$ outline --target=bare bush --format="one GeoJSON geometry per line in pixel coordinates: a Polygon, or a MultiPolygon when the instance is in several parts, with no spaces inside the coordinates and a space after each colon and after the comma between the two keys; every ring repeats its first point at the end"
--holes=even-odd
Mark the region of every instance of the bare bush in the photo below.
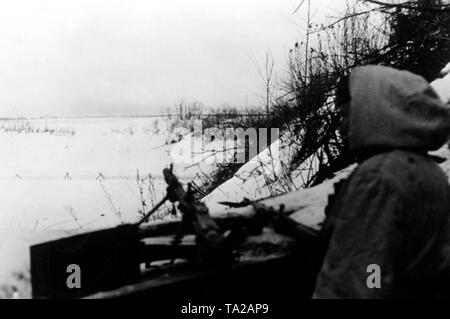
{"type": "Polygon", "coordinates": [[[62,135],[75,135],[75,131],[73,128],[65,127],[52,127],[48,125],[48,123],[40,121],[32,121],[24,119],[8,119],[0,121],[0,130],[4,132],[24,133],[29,134],[39,134],[62,135]]]}
{"type": "Polygon", "coordinates": [[[368,64],[381,64],[409,70],[422,75],[429,80],[435,78],[450,59],[449,42],[450,18],[442,12],[436,10],[440,1],[423,0],[409,3],[405,6],[396,1],[387,2],[362,0],[348,3],[346,11],[342,16],[320,25],[314,23],[308,19],[306,37],[301,43],[296,42],[289,55],[289,75],[284,84],[284,94],[280,96],[273,108],[273,121],[285,130],[295,134],[289,134],[289,141],[296,149],[296,154],[291,164],[292,170],[313,157],[319,168],[310,167],[311,171],[310,177],[304,182],[304,186],[314,185],[331,176],[333,172],[351,163],[353,159],[345,151],[345,142],[338,132],[339,118],[335,105],[334,89],[338,79],[356,66],[368,64]]]}
{"type": "MultiPolygon", "coordinates": [[[[140,207],[138,211],[138,220],[144,217],[148,211],[155,207],[162,198],[158,198],[156,191],[155,184],[155,180],[151,174],[144,175],[140,175],[139,170],[137,170],[136,177],[136,181],[139,195],[140,207]]],[[[172,212],[165,205],[156,212],[150,216],[149,220],[152,221],[162,220],[172,212]]]]}

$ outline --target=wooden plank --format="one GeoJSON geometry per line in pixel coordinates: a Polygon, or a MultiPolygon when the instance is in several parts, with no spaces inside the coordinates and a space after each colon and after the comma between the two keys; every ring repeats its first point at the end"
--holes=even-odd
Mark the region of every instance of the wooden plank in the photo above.
{"type": "Polygon", "coordinates": [[[314,284],[314,278],[306,263],[294,258],[283,256],[260,261],[243,263],[220,269],[198,269],[185,267],[153,278],[148,278],[139,283],[122,287],[111,291],[101,292],[85,297],[89,299],[137,298],[142,297],[153,303],[163,302],[167,300],[175,302],[198,299],[206,302],[214,299],[219,301],[236,299],[247,300],[251,298],[262,300],[267,300],[280,295],[283,291],[288,295],[295,291],[295,298],[310,298],[314,284]]]}

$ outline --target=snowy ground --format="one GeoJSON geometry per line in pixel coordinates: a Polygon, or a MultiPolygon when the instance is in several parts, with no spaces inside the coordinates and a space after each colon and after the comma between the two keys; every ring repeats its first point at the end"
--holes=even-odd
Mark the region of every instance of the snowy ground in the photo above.
{"type": "MultiPolygon", "coordinates": [[[[164,146],[165,136],[154,132],[154,118],[98,118],[94,119],[71,119],[0,121],[0,147],[3,151],[0,160],[0,227],[40,230],[54,229],[91,228],[102,228],[125,222],[136,220],[141,206],[139,187],[136,180],[137,170],[143,178],[151,174],[155,184],[156,198],[162,197],[163,188],[162,170],[171,163],[170,146],[164,146]]],[[[148,181],[143,184],[145,195],[148,195],[148,181]]],[[[163,121],[159,119],[160,127],[163,121]]]]}

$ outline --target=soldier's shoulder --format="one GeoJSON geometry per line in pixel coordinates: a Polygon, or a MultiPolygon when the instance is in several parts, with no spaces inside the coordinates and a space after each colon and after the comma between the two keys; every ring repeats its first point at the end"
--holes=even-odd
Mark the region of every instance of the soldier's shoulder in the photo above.
{"type": "Polygon", "coordinates": [[[448,185],[448,179],[446,175],[436,162],[429,155],[403,150],[396,150],[376,155],[368,159],[359,165],[356,175],[370,175],[377,176],[388,182],[395,184],[401,184],[402,188],[406,186],[413,187],[415,184],[427,182],[443,184],[448,185]]]}

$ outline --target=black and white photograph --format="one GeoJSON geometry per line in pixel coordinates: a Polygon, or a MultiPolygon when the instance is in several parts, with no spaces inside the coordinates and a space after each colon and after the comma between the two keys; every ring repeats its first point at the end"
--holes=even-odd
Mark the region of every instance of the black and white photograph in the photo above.
{"type": "Polygon", "coordinates": [[[0,0],[0,299],[140,299],[150,307],[164,305],[167,312],[152,317],[205,318],[257,317],[277,319],[280,308],[289,309],[293,317],[300,318],[300,303],[315,299],[450,299],[450,0],[170,0],[0,0]]]}

